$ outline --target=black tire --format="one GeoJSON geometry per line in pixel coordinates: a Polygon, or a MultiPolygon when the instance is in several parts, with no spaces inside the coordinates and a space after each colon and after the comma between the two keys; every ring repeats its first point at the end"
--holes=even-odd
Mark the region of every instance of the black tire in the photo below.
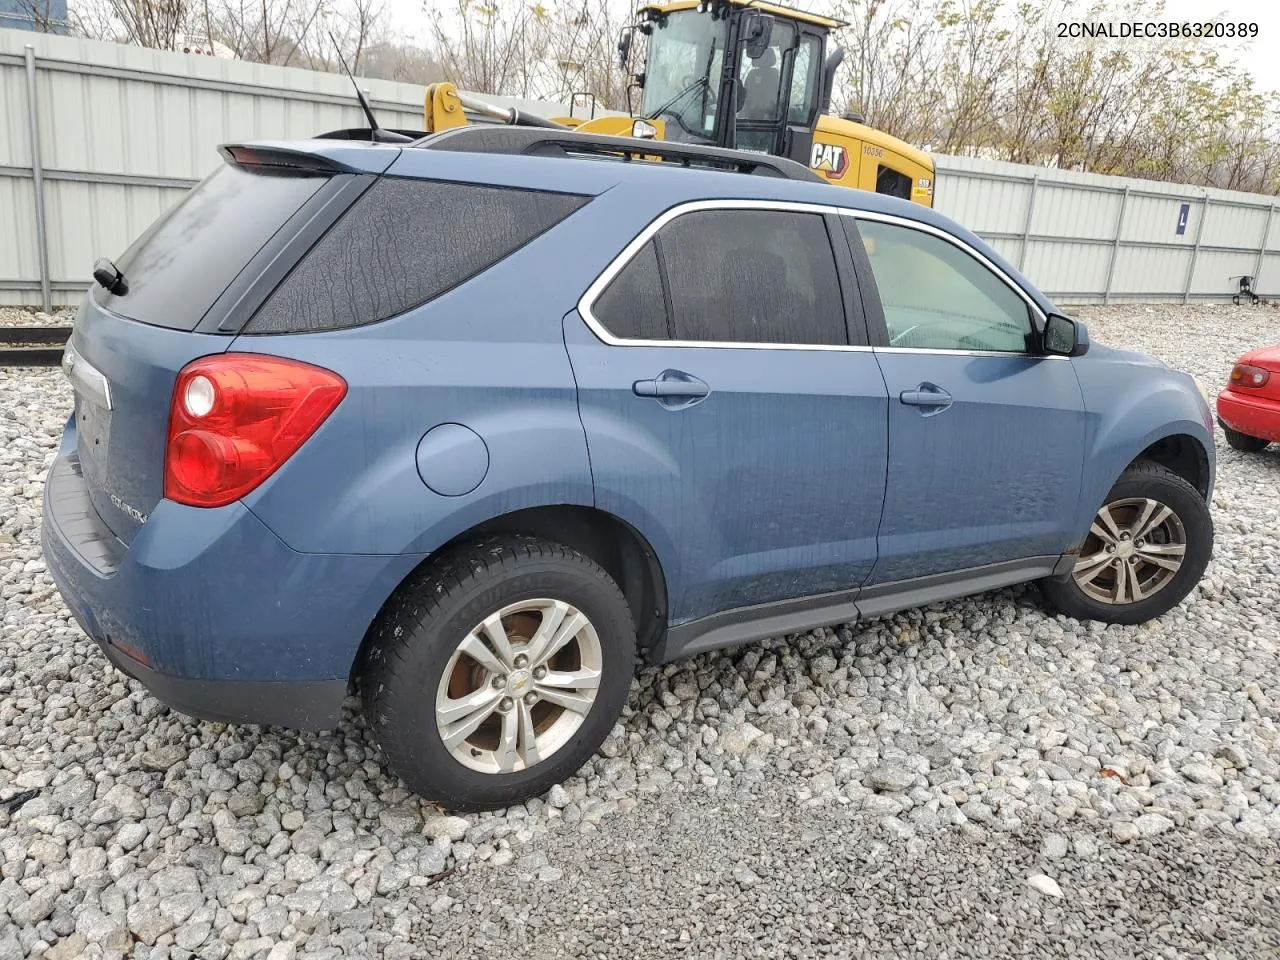
{"type": "Polygon", "coordinates": [[[1212,554],[1214,531],[1208,506],[1197,490],[1181,477],[1156,462],[1138,461],[1129,467],[1114,484],[1102,506],[1131,498],[1150,498],[1170,507],[1182,523],[1186,536],[1186,548],[1181,567],[1166,584],[1144,599],[1125,603],[1105,603],[1087,594],[1073,578],[1041,580],[1041,590],[1047,601],[1061,613],[1080,620],[1093,620],[1121,624],[1138,624],[1161,616],[1182,601],[1200,579],[1212,554]]]}
{"type": "Polygon", "coordinates": [[[1262,451],[1269,445],[1270,441],[1260,438],[1253,437],[1236,431],[1224,426],[1224,435],[1229,446],[1238,451],[1253,453],[1262,451]]]}
{"type": "Polygon", "coordinates": [[[396,592],[372,629],[359,681],[368,723],[392,770],[402,777],[410,789],[448,809],[465,812],[505,807],[539,795],[577,771],[595,752],[617,720],[626,699],[636,665],[636,636],[629,605],[614,581],[597,562],[561,544],[527,536],[505,535],[468,543],[429,563],[396,592]],[[436,699],[444,671],[459,644],[484,618],[513,603],[532,598],[560,599],[585,614],[599,639],[601,664],[596,698],[576,731],[553,754],[523,769],[507,773],[475,771],[464,764],[445,745],[436,720],[436,699]]]}

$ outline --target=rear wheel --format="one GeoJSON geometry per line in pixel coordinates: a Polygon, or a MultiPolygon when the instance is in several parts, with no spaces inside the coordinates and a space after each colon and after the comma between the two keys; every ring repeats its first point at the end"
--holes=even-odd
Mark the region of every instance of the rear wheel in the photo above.
{"type": "Polygon", "coordinates": [[[1139,461],[1122,474],[1095,517],[1071,575],[1063,580],[1042,580],[1042,591],[1051,604],[1070,617],[1134,625],[1162,615],[1182,600],[1202,576],[1212,552],[1213,529],[1208,507],[1192,485],[1159,464],[1139,461]]]}
{"type": "Polygon", "coordinates": [[[466,811],[506,806],[539,794],[576,771],[596,750],[620,714],[634,670],[636,639],[628,603],[607,573],[590,558],[559,544],[528,537],[507,536],[470,544],[429,565],[392,601],[378,623],[365,660],[362,688],[368,720],[391,766],[414,791],[451,809],[466,811]]]}
{"type": "Polygon", "coordinates": [[[1268,446],[1270,441],[1240,433],[1224,425],[1224,434],[1228,444],[1234,449],[1245,452],[1260,452],[1268,446]]]}

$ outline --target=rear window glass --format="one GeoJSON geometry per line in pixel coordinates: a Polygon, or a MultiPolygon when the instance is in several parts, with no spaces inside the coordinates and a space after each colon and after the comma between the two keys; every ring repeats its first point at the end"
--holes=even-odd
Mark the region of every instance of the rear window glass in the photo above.
{"type": "Polygon", "coordinates": [[[191,190],[183,200],[133,243],[116,262],[128,285],[128,293],[117,297],[95,287],[104,307],[115,313],[148,324],[187,330],[194,329],[204,314],[248,262],[325,181],[323,177],[262,176],[225,164],[191,190]]]}
{"type": "Polygon", "coordinates": [[[582,206],[588,198],[575,195],[440,181],[388,178],[377,182],[311,250],[246,326],[245,333],[276,333],[330,330],[363,325],[392,317],[434,299],[511,254],[582,206]]]}

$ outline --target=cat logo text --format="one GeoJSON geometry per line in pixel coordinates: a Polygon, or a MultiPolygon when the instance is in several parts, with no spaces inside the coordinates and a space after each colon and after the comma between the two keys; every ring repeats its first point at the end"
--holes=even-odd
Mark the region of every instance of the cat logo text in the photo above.
{"type": "Polygon", "coordinates": [[[832,144],[814,143],[812,150],[810,167],[826,176],[830,180],[838,180],[843,177],[849,167],[848,153],[844,147],[832,144]]]}

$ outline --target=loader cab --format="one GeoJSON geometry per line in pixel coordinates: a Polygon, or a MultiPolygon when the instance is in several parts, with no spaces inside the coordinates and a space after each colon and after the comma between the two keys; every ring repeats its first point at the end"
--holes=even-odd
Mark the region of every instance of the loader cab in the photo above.
{"type": "Polygon", "coordinates": [[[783,156],[809,165],[815,125],[829,102],[832,75],[840,57],[825,58],[827,34],[843,22],[755,0],[678,0],[674,3],[641,7],[635,29],[649,40],[644,71],[636,76],[643,93],[638,115],[663,121],[666,139],[783,156]]]}

